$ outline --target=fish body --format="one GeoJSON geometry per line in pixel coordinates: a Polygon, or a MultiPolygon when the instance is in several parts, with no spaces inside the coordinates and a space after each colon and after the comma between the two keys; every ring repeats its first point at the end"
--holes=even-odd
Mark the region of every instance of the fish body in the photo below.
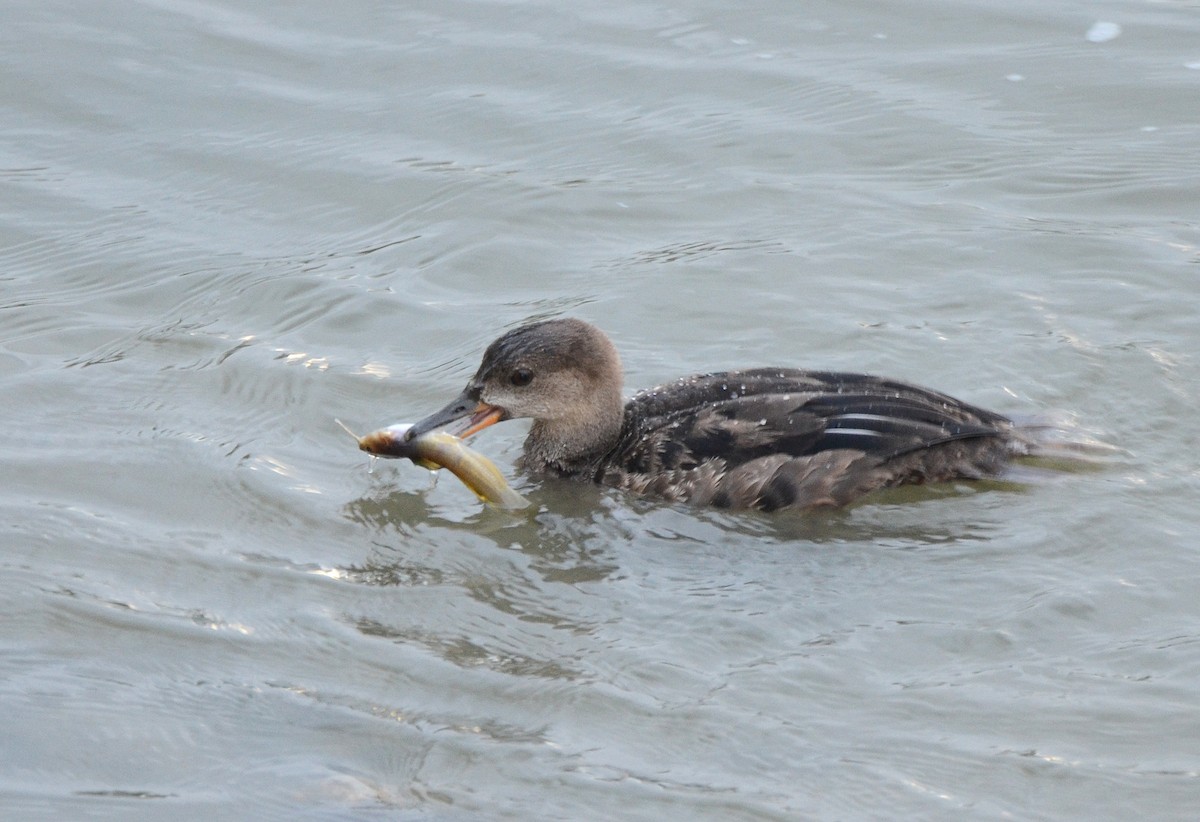
{"type": "Polygon", "coordinates": [[[442,431],[434,431],[409,439],[405,438],[412,424],[395,424],[356,438],[360,449],[375,456],[390,458],[407,458],[415,464],[430,470],[445,468],[451,472],[482,500],[496,507],[513,510],[529,507],[529,502],[509,485],[497,466],[484,456],[466,446],[462,439],[442,431]]]}

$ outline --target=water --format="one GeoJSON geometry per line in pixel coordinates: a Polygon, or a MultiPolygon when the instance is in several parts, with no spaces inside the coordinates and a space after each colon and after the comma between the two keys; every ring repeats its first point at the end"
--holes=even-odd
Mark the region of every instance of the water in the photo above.
{"type": "Polygon", "coordinates": [[[6,819],[1194,819],[1200,806],[1200,643],[1197,385],[1200,15],[1187,3],[729,4],[622,2],[584,8],[556,3],[13,2],[0,30],[0,369],[6,437],[0,440],[0,806],[6,819]],[[522,423],[493,427],[476,441],[538,507],[531,519],[485,510],[458,484],[405,465],[368,466],[333,417],[362,429],[423,416],[459,390],[489,339],[525,319],[565,314],[593,319],[615,337],[633,391],[695,370],[773,364],[869,371],[913,380],[1011,414],[1063,410],[1130,453],[1108,467],[1026,485],[995,483],[894,492],[840,513],[770,517],[699,511],[516,475],[522,423]]]}

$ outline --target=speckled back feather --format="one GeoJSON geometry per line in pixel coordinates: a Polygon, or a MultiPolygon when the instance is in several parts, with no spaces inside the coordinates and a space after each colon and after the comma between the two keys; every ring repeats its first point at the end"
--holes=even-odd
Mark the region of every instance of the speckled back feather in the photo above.
{"type": "Polygon", "coordinates": [[[642,493],[720,507],[763,509],[842,505],[876,489],[906,483],[982,477],[996,472],[1023,447],[1008,418],[917,386],[866,375],[779,369],[756,369],[699,375],[640,393],[627,404],[619,442],[595,466],[595,480],[642,493]]]}

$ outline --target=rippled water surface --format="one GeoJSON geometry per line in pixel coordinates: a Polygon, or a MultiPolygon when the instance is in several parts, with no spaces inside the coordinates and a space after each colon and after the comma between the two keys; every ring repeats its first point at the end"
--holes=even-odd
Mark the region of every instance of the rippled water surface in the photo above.
{"type": "Polygon", "coordinates": [[[1200,430],[1195,409],[1200,379],[1200,7],[1188,2],[724,3],[291,2],[9,0],[0,29],[0,568],[0,814],[6,819],[1194,819],[1200,811],[1200,430]],[[475,441],[536,505],[528,518],[486,510],[458,483],[403,464],[369,465],[333,418],[360,430],[424,415],[459,390],[491,337],[532,317],[578,315],[606,327],[623,353],[629,391],[702,369],[777,364],[875,372],[916,381],[1011,414],[1061,412],[1128,452],[1103,468],[1008,482],[891,492],[841,512],[773,517],[706,512],[520,475],[521,422],[496,427],[475,441]]]}

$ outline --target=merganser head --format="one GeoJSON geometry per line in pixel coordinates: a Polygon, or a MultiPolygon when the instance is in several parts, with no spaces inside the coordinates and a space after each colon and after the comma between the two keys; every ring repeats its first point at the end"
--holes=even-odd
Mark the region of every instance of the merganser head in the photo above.
{"type": "Polygon", "coordinates": [[[572,457],[595,448],[598,442],[615,437],[622,420],[621,382],[622,374],[619,356],[607,336],[596,327],[577,319],[557,319],[530,324],[510,331],[492,343],[485,352],[482,363],[461,394],[443,408],[415,424],[406,435],[409,439],[461,420],[467,421],[453,433],[464,438],[505,419],[532,418],[535,422],[530,439],[554,446],[550,449],[572,457]]]}

